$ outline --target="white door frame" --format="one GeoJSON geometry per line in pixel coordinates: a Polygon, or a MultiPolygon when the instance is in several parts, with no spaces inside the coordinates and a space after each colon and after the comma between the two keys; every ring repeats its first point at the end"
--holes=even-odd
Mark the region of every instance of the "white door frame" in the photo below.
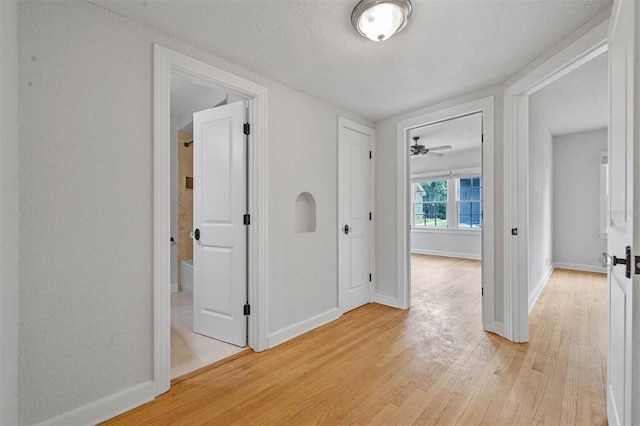
{"type": "Polygon", "coordinates": [[[608,28],[608,20],[606,20],[506,88],[504,94],[504,218],[504,258],[505,272],[504,299],[505,313],[504,317],[505,337],[513,342],[525,342],[529,341],[528,304],[528,281],[529,175],[529,119],[528,110],[529,96],[544,87],[574,70],[607,50],[608,28]],[[517,229],[517,236],[512,236],[511,232],[513,228],[517,229]]]}
{"type": "Polygon", "coordinates": [[[267,273],[266,255],[267,249],[267,88],[180,53],[155,44],[154,49],[154,238],[153,246],[154,254],[154,358],[153,379],[157,396],[170,389],[170,164],[170,86],[171,74],[180,74],[197,80],[201,84],[224,89],[249,101],[249,116],[251,123],[251,133],[249,140],[248,212],[251,216],[247,254],[249,258],[249,291],[248,298],[252,307],[248,325],[249,345],[255,351],[267,350],[267,307],[266,303],[267,273]]]}
{"type": "MultiPolygon", "coordinates": [[[[370,272],[372,276],[369,289],[369,302],[373,301],[376,278],[375,263],[375,220],[376,216],[374,211],[375,201],[375,130],[369,127],[353,121],[339,115],[338,120],[338,156],[340,156],[340,139],[341,129],[344,127],[369,136],[370,138],[370,144],[371,158],[369,162],[369,189],[369,207],[372,217],[369,223],[369,258],[370,272]]],[[[338,268],[338,308],[342,315],[345,311],[340,295],[341,291],[340,285],[343,281],[340,276],[340,264],[342,257],[342,235],[344,223],[338,223],[338,268]]],[[[341,213],[340,196],[338,202],[338,220],[341,220],[341,213]]],[[[338,188],[341,184],[339,175],[338,182],[338,188]]],[[[338,157],[338,165],[340,165],[340,161],[338,157]]],[[[340,193],[340,188],[337,192],[340,193]]]]}
{"type": "Polygon", "coordinates": [[[398,223],[397,233],[398,255],[397,263],[398,267],[397,292],[400,309],[407,309],[411,306],[410,295],[411,290],[410,269],[410,233],[411,215],[409,186],[410,180],[409,153],[409,133],[411,129],[479,112],[483,114],[483,130],[484,140],[482,148],[483,204],[482,253],[482,277],[484,296],[482,297],[483,325],[486,330],[499,334],[503,333],[502,323],[495,320],[495,281],[494,236],[495,230],[494,165],[494,97],[491,96],[401,121],[397,125],[397,163],[398,171],[397,192],[399,196],[397,211],[398,223]]]}

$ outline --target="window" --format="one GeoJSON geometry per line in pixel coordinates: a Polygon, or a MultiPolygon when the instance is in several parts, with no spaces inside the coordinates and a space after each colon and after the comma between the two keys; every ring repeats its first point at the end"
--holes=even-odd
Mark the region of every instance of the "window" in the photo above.
{"type": "Polygon", "coordinates": [[[447,192],[448,180],[437,180],[433,181],[419,182],[414,185],[414,227],[439,228],[447,228],[447,202],[448,196],[447,192]]]}
{"type": "Polygon", "coordinates": [[[478,175],[477,177],[459,178],[458,206],[458,228],[482,228],[482,178],[478,175]]]}
{"type": "Polygon", "coordinates": [[[420,229],[441,229],[478,230],[482,228],[482,177],[478,175],[468,175],[464,177],[447,179],[443,178],[412,183],[413,197],[413,228],[420,229]]]}

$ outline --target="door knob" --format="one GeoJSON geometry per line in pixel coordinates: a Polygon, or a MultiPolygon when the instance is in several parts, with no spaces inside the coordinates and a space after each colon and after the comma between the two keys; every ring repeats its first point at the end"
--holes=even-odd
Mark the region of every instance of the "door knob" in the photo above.
{"type": "Polygon", "coordinates": [[[354,229],[351,227],[347,224],[345,224],[343,229],[345,234],[348,234],[354,229]]]}
{"type": "Polygon", "coordinates": [[[619,258],[616,256],[612,256],[607,253],[603,252],[600,258],[600,262],[603,267],[622,265],[626,265],[626,277],[629,278],[631,277],[631,247],[627,245],[625,252],[625,258],[619,258]]]}
{"type": "Polygon", "coordinates": [[[200,238],[200,233],[199,229],[195,229],[197,230],[193,231],[189,234],[192,239],[199,240],[200,238]]]}

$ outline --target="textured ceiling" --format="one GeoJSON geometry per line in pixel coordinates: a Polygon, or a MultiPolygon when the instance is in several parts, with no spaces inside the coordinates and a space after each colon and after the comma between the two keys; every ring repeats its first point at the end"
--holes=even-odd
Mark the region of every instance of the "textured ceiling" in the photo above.
{"type": "Polygon", "coordinates": [[[375,43],[361,37],[351,28],[350,15],[357,0],[143,0],[91,0],[96,4],[178,38],[192,45],[294,88],[375,121],[503,82],[597,14],[611,6],[611,0],[413,0],[413,13],[410,24],[400,33],[383,43],[375,43]]]}
{"type": "Polygon", "coordinates": [[[207,98],[214,96],[219,99],[224,99],[225,93],[221,91],[217,92],[211,88],[199,85],[189,78],[174,74],[171,76],[170,107],[170,115],[173,117],[180,117],[188,113],[194,113],[191,109],[195,103],[200,103],[203,98],[207,98]]]}
{"type": "Polygon", "coordinates": [[[604,53],[537,92],[533,96],[537,101],[552,135],[558,135],[585,131],[607,127],[608,123],[608,56],[604,53]]]}
{"type": "Polygon", "coordinates": [[[199,111],[213,107],[226,100],[229,103],[240,101],[241,99],[235,95],[226,93],[225,91],[198,84],[196,79],[186,77],[176,74],[171,74],[170,97],[170,112],[172,125],[184,131],[192,132],[192,127],[193,113],[199,111]]]}

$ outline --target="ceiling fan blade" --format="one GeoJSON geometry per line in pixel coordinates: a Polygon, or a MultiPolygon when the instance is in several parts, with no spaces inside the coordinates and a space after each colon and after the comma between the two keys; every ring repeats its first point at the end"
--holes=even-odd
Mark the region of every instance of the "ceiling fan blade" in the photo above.
{"type": "Polygon", "coordinates": [[[427,154],[437,156],[444,156],[444,154],[442,153],[435,152],[431,152],[431,149],[430,149],[424,154],[427,154]]]}
{"type": "Polygon", "coordinates": [[[442,145],[444,146],[440,146],[429,148],[427,149],[430,151],[443,150],[450,149],[453,147],[449,145],[442,145]]]}

